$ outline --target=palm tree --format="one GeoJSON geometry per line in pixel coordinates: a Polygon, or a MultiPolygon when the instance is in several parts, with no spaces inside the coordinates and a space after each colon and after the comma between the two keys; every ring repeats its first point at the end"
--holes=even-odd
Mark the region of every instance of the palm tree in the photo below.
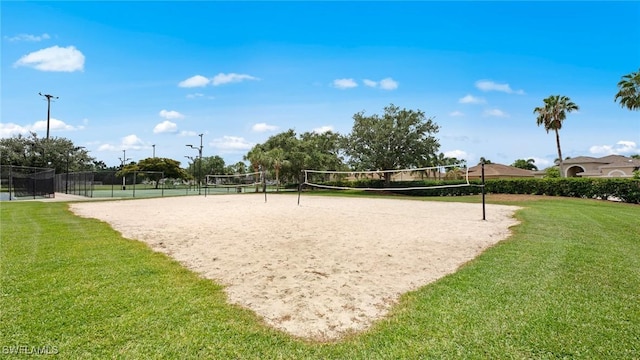
{"type": "Polygon", "coordinates": [[[547,133],[551,130],[555,131],[559,163],[559,167],[562,178],[563,176],[563,160],[560,143],[559,132],[566,117],[566,113],[579,110],[579,107],[566,96],[553,95],[543,100],[544,102],[544,106],[535,108],[533,112],[538,114],[537,119],[537,126],[543,125],[547,133]]]}
{"type": "Polygon", "coordinates": [[[270,161],[274,168],[275,172],[276,187],[276,191],[279,191],[279,174],[280,170],[286,161],[285,158],[285,154],[283,148],[277,147],[272,149],[265,154],[269,157],[271,161],[270,161]]]}
{"type": "Polygon", "coordinates": [[[623,76],[621,81],[618,84],[619,90],[615,97],[615,101],[619,101],[621,106],[626,107],[630,110],[640,110],[640,70],[637,72],[628,74],[623,76]]]}
{"type": "Polygon", "coordinates": [[[235,169],[235,172],[239,174],[245,174],[246,172],[246,165],[244,162],[240,161],[234,165],[235,169]]]}
{"type": "Polygon", "coordinates": [[[483,164],[481,163],[488,164],[492,164],[492,161],[487,159],[483,157],[481,157],[478,164],[483,164]]]}
{"type": "MultiPolygon", "coordinates": [[[[264,168],[265,158],[265,153],[259,145],[255,145],[244,157],[244,159],[250,162],[251,166],[256,173],[260,172],[264,168]]],[[[259,186],[257,183],[255,192],[259,192],[259,186]]]]}
{"type": "Polygon", "coordinates": [[[535,164],[535,160],[531,158],[526,160],[524,159],[517,159],[511,166],[523,169],[529,170],[533,170],[537,171],[538,169],[536,165],[535,164]]]}

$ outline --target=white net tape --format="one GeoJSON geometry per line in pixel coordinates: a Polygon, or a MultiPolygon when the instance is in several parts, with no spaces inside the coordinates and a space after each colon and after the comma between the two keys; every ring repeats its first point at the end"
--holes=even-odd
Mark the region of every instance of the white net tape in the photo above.
{"type": "Polygon", "coordinates": [[[469,170],[465,163],[453,165],[394,170],[368,171],[335,171],[303,170],[304,174],[304,185],[326,189],[345,190],[385,191],[392,190],[402,191],[409,190],[419,190],[470,186],[468,175],[469,170]],[[440,180],[463,179],[464,183],[456,184],[425,186],[397,187],[361,187],[329,185],[325,183],[337,182],[342,180],[353,181],[364,179],[377,179],[381,180],[388,176],[391,178],[391,182],[423,180],[440,180]],[[323,180],[318,184],[318,179],[323,180]]]}
{"type": "Polygon", "coordinates": [[[206,175],[206,185],[210,187],[235,187],[254,186],[260,184],[262,184],[263,180],[262,172],[254,172],[250,173],[243,174],[225,175],[206,175]]]}

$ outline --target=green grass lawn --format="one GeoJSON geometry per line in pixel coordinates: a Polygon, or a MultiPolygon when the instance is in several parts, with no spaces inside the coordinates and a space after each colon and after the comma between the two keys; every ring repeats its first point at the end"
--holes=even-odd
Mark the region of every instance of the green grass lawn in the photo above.
{"type": "MultiPolygon", "coordinates": [[[[511,201],[507,203],[526,207],[516,215],[523,222],[513,229],[513,236],[493,247],[451,275],[404,296],[388,317],[380,321],[369,331],[332,343],[315,343],[299,340],[265,326],[252,312],[226,303],[222,287],[183,268],[180,264],[138,242],[124,239],[104,223],[71,215],[65,203],[9,202],[0,203],[0,357],[16,351],[26,354],[44,350],[66,359],[142,358],[269,359],[546,359],[569,358],[594,359],[640,359],[640,206],[589,200],[541,198],[535,201],[511,201]]],[[[477,202],[478,197],[456,199],[477,202]]]]}

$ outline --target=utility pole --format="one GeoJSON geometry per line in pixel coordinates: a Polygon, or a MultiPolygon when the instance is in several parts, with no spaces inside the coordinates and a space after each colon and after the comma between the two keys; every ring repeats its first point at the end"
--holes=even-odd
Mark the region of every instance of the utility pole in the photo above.
{"type": "Polygon", "coordinates": [[[48,94],[45,94],[39,93],[39,95],[45,97],[47,100],[48,105],[47,114],[47,128],[46,137],[47,141],[49,139],[50,129],[50,107],[51,99],[59,99],[59,97],[48,94]]]}
{"type": "Polygon", "coordinates": [[[199,148],[193,145],[189,144],[186,145],[186,146],[199,151],[198,176],[197,175],[198,182],[198,190],[199,196],[201,193],[201,177],[202,161],[203,141],[203,134],[199,134],[200,140],[200,144],[199,148]]]}
{"type": "MultiPolygon", "coordinates": [[[[122,160],[121,161],[122,170],[123,168],[124,170],[125,162],[132,159],[129,158],[126,158],[126,150],[123,150],[123,157],[118,159],[122,160]]],[[[126,190],[126,186],[125,179],[126,177],[123,173],[122,186],[122,190],[126,190]]]]}

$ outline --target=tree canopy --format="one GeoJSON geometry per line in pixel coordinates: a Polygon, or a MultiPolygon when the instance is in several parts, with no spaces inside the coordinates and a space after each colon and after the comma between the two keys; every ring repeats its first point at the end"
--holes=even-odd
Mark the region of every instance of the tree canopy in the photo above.
{"type": "Polygon", "coordinates": [[[537,171],[538,169],[536,165],[535,164],[535,160],[530,158],[531,159],[524,160],[526,159],[518,159],[510,166],[516,167],[521,169],[537,171]]]}
{"type": "Polygon", "coordinates": [[[621,106],[628,108],[630,110],[640,110],[640,68],[637,72],[633,72],[629,74],[623,76],[618,85],[619,90],[615,97],[615,101],[619,101],[621,106]]]}
{"type": "MultiPolygon", "coordinates": [[[[432,164],[440,146],[439,142],[434,136],[439,130],[439,126],[430,118],[426,118],[423,111],[402,109],[391,104],[384,108],[384,112],[381,116],[376,114],[366,117],[363,112],[355,113],[352,131],[346,138],[346,153],[349,158],[348,163],[357,170],[389,170],[414,167],[419,167],[432,164]]],[[[385,182],[389,184],[391,174],[385,172],[385,182]]]]}
{"type": "Polygon", "coordinates": [[[262,144],[255,145],[247,154],[244,159],[250,162],[253,171],[264,168],[280,179],[293,182],[298,181],[302,170],[307,169],[330,170],[343,170],[345,166],[341,156],[343,140],[339,134],[329,131],[321,133],[311,132],[305,132],[298,136],[292,128],[284,132],[271,136],[262,144]]]}
{"type": "Polygon", "coordinates": [[[135,172],[139,172],[138,176],[146,178],[155,182],[156,189],[158,187],[159,181],[162,178],[187,179],[191,177],[186,171],[180,167],[180,162],[169,158],[152,157],[150,158],[143,159],[136,163],[127,165],[116,174],[116,176],[123,176],[135,172]]]}
{"type": "Polygon", "coordinates": [[[97,165],[103,162],[96,162],[94,158],[90,156],[85,148],[77,146],[69,139],[57,137],[43,138],[39,138],[35,132],[31,132],[29,137],[24,137],[20,135],[9,138],[0,138],[0,163],[4,164],[17,166],[50,168],[55,169],[56,173],[66,173],[68,169],[71,172],[95,170],[97,165]]]}

